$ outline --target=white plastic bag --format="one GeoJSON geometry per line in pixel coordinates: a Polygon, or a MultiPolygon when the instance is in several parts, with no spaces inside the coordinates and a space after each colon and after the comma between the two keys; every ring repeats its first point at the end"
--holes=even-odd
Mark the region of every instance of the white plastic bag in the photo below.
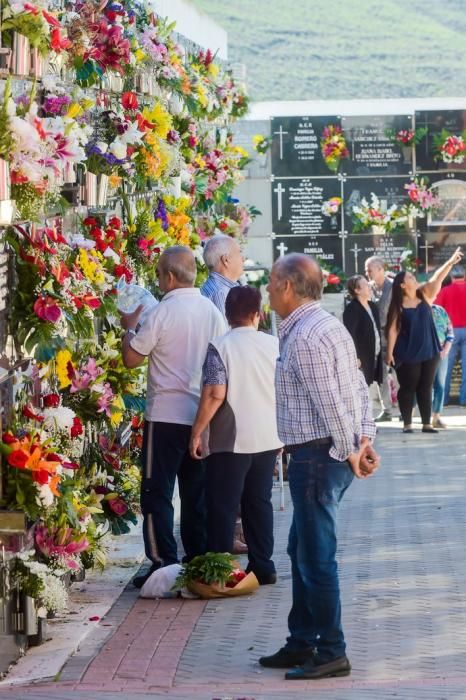
{"type": "Polygon", "coordinates": [[[148,580],[143,585],[140,592],[140,597],[145,598],[170,598],[178,596],[178,591],[171,590],[179,574],[183,567],[179,564],[173,564],[161,568],[152,573],[148,580]]]}
{"type": "Polygon", "coordinates": [[[145,320],[150,313],[159,303],[152,294],[146,289],[135,284],[127,284],[124,276],[122,276],[117,283],[117,307],[120,312],[127,313],[131,313],[135,311],[138,306],[142,304],[144,308],[141,313],[139,320],[140,324],[143,324],[145,320]]]}

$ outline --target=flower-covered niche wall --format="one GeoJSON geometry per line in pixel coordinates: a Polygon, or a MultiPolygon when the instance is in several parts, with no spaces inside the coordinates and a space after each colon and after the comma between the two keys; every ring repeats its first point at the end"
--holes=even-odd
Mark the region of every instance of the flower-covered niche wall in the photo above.
{"type": "Polygon", "coordinates": [[[12,368],[28,357],[32,358],[11,408],[1,442],[4,488],[2,508],[25,512],[32,537],[29,549],[16,559],[12,583],[44,610],[55,611],[66,603],[65,583],[70,573],[105,564],[109,533],[124,533],[136,519],[139,490],[138,452],[140,448],[145,371],[125,369],[120,354],[121,335],[116,306],[116,285],[122,279],[155,289],[154,267],[161,252],[173,243],[191,246],[199,262],[199,282],[207,275],[202,263],[202,240],[218,231],[242,237],[256,212],[231,198],[248,155],[233,143],[228,124],[247,111],[247,96],[209,50],[187,51],[173,39],[173,25],[156,15],[149,2],[65,2],[54,0],[7,0],[2,9],[0,131],[0,222],[3,239],[10,252],[13,283],[8,306],[8,334],[1,341],[12,368]],[[50,587],[63,592],[50,597],[50,587]]]}

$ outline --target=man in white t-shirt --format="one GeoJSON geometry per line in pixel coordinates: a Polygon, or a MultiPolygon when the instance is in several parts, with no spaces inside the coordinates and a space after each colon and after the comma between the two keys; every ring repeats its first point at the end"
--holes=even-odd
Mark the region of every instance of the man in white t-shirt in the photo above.
{"type": "Polygon", "coordinates": [[[141,506],[144,520],[143,531],[146,555],[153,563],[147,575],[136,577],[133,582],[139,588],[149,576],[157,568],[178,562],[177,545],[173,534],[174,512],[172,501],[175,482],[177,476],[181,501],[181,537],[187,561],[206,550],[204,490],[205,475],[204,464],[191,458],[188,449],[191,430],[200,400],[202,367],[209,342],[226,332],[226,324],[217,308],[193,286],[196,278],[196,263],[192,250],[183,246],[174,246],[165,250],[160,258],[157,269],[160,288],[164,295],[162,300],[146,319],[140,330],[136,331],[141,308],[130,314],[122,314],[122,325],[126,330],[122,350],[124,365],[130,368],[137,367],[149,357],[147,394],[143,448],[143,469],[141,489],[141,506]]]}

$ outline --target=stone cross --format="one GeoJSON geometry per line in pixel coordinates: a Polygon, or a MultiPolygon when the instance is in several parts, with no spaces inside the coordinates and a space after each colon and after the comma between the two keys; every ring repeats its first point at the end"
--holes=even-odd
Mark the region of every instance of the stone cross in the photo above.
{"type": "Polygon", "coordinates": [[[279,135],[280,139],[280,160],[283,160],[283,137],[289,133],[283,130],[283,126],[281,124],[280,126],[280,130],[274,132],[273,131],[274,135],[279,135]]]}
{"type": "Polygon", "coordinates": [[[277,193],[277,216],[278,220],[281,220],[283,213],[282,199],[282,195],[286,192],[286,190],[282,185],[280,182],[277,187],[277,188],[274,189],[274,192],[277,193]]]}
{"type": "Polygon", "coordinates": [[[283,257],[288,249],[288,248],[284,243],[283,241],[275,248],[279,251],[280,257],[283,257]]]}
{"type": "Polygon", "coordinates": [[[428,250],[434,248],[434,246],[433,245],[429,245],[427,241],[425,241],[425,245],[419,246],[420,250],[425,250],[425,270],[427,273],[428,267],[428,250]]]}

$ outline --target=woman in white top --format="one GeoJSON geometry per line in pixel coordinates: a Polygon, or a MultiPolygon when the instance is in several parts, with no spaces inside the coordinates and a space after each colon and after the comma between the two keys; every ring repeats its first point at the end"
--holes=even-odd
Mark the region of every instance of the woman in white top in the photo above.
{"type": "Polygon", "coordinates": [[[224,311],[232,330],[210,343],[203,369],[203,388],[200,404],[192,430],[190,448],[193,458],[202,459],[204,450],[210,454],[207,460],[207,550],[220,552],[229,551],[233,538],[237,511],[240,504],[245,538],[248,546],[248,571],[254,571],[261,584],[276,583],[276,571],[272,560],[273,546],[273,512],[271,500],[274,467],[277,454],[282,446],[277,433],[274,384],[276,360],[279,354],[278,338],[258,331],[261,299],[259,291],[251,287],[234,287],[228,294],[224,311]],[[203,433],[210,425],[208,447],[203,445],[203,433]]]}

